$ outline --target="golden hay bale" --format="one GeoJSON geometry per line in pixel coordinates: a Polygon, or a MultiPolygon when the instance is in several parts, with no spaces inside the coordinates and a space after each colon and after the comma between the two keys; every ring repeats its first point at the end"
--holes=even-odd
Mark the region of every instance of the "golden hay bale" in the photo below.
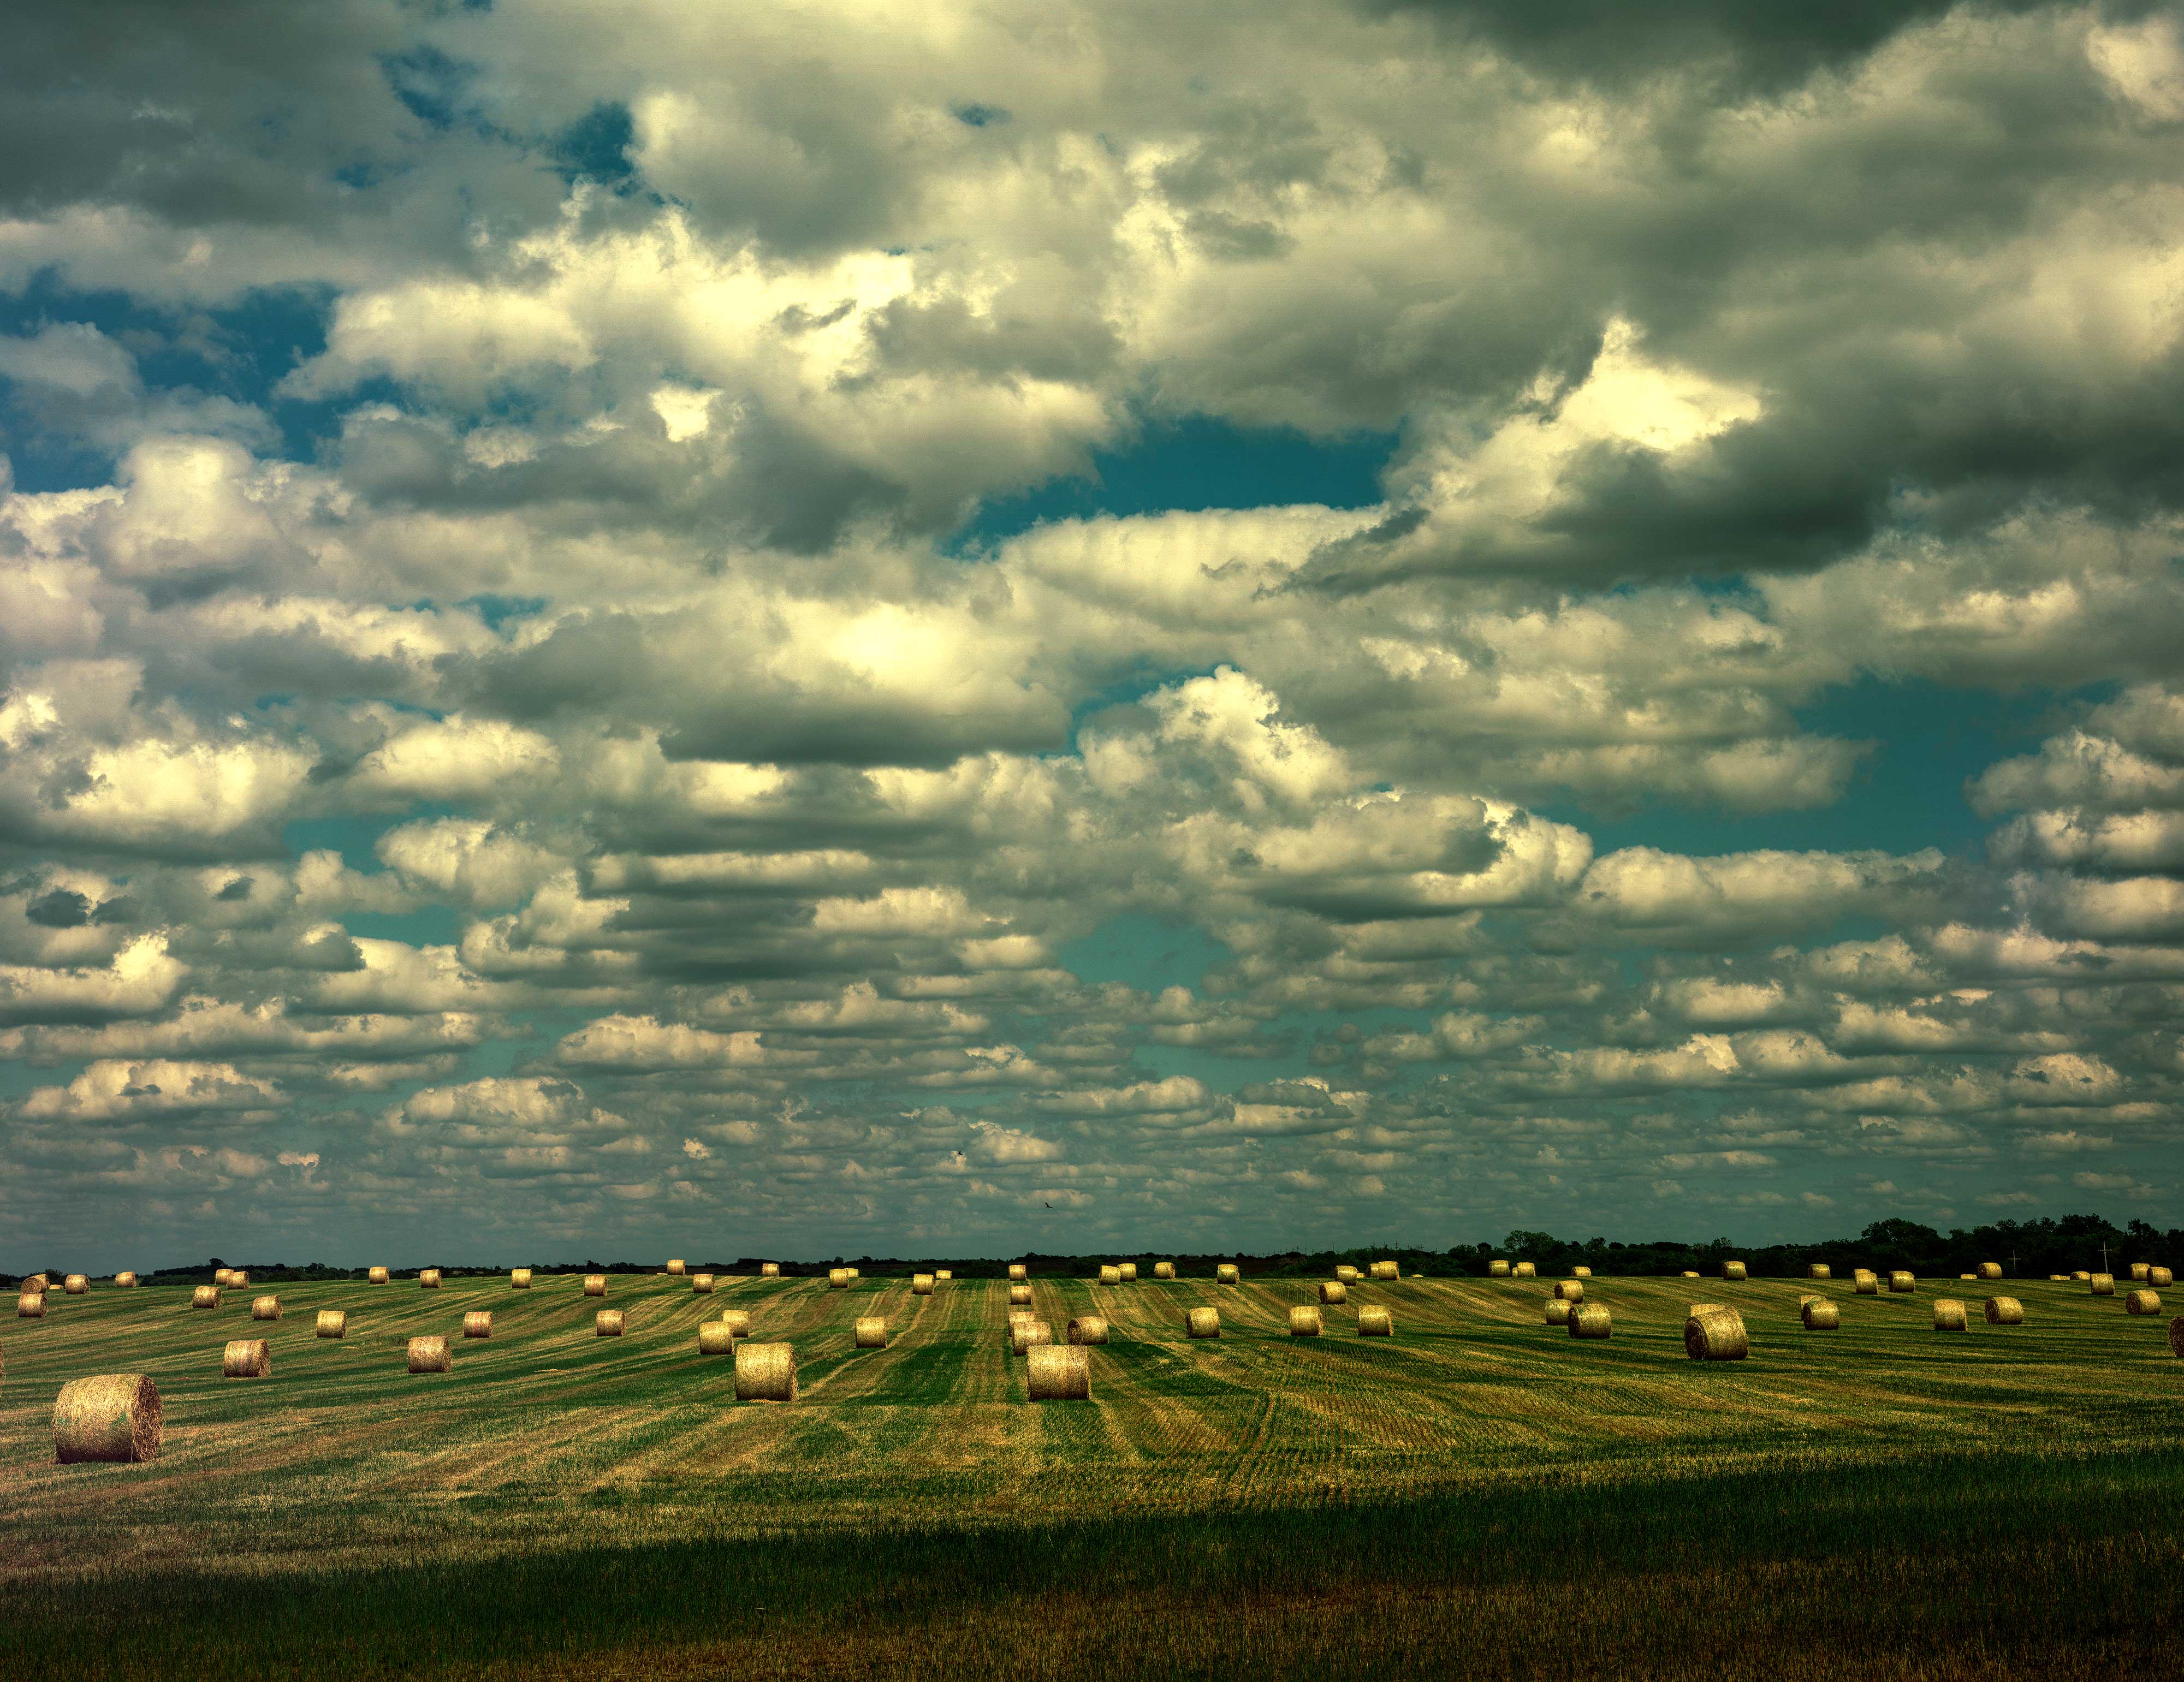
{"type": "Polygon", "coordinates": [[[2051,1273],[2048,1277],[2049,1282],[2059,1283],[2065,1283],[2070,1281],[2070,1275],[2063,1273],[2051,1273]]]}
{"type": "Polygon", "coordinates": [[[1028,1306],[1033,1300],[1033,1289],[1027,1284],[1017,1284],[1010,1285],[1008,1300],[1011,1306],[1028,1306]]]}
{"type": "Polygon", "coordinates": [[[1605,1305],[1596,1302],[1574,1304],[1568,1322],[1568,1330],[1572,1338],[1590,1339],[1607,1339],[1612,1335],[1612,1321],[1609,1311],[1605,1305]]]}
{"type": "Polygon", "coordinates": [[[84,1295],[88,1294],[89,1286],[86,1276],[80,1273],[72,1273],[64,1276],[63,1285],[64,1294],[70,1295],[84,1295]]]}
{"type": "Polygon", "coordinates": [[[607,1293],[607,1278],[602,1274],[589,1274],[584,1277],[582,1288],[584,1295],[588,1297],[604,1297],[607,1293]]]}
{"type": "Polygon", "coordinates": [[[734,1352],[734,1395],[738,1401],[793,1402],[797,1397],[796,1362],[792,1346],[785,1342],[755,1343],[744,1342],[737,1344],[734,1352]]]}
{"type": "Polygon", "coordinates": [[[1030,1348],[1054,1343],[1050,1324],[1044,1320],[1033,1318],[1013,1322],[1010,1332],[1011,1354],[1020,1356],[1025,1355],[1030,1348]]]}
{"type": "Polygon", "coordinates": [[[847,1270],[853,1283],[861,1277],[860,1270],[855,1267],[850,1267],[847,1270]]]}
{"type": "Polygon", "coordinates": [[[1346,1302],[1346,1284],[1340,1279],[1321,1283],[1317,1289],[1321,1304],[1334,1306],[1346,1302]]]}
{"type": "Polygon", "coordinates": [[[1801,1318],[1803,1327],[1808,1330],[1829,1330],[1839,1328],[1841,1323],[1840,1307],[1835,1302],[1821,1299],[1808,1299],[1801,1306],[1801,1318]]]}
{"type": "Polygon", "coordinates": [[[1154,1264],[1154,1278],[1158,1280],[1173,1280],[1176,1277],[1175,1264],[1172,1262],[1163,1261],[1154,1264]]]}
{"type": "MultiPolygon", "coordinates": [[[[233,1270],[221,1266],[214,1270],[213,1283],[218,1287],[226,1288],[231,1287],[233,1281],[233,1270]]],[[[38,1283],[38,1289],[44,1289],[43,1281],[42,1277],[38,1283]]]]}
{"type": "Polygon", "coordinates": [[[1368,1267],[1369,1277],[1374,1280],[1391,1280],[1400,1277],[1400,1264],[1393,1259],[1373,1261],[1368,1267]]]}
{"type": "Polygon", "coordinates": [[[1561,1300],[1574,1303],[1584,1300],[1585,1287],[1582,1281],[1573,1278],[1568,1280],[1557,1281],[1552,1288],[1552,1294],[1561,1300]]]}
{"type": "Polygon", "coordinates": [[[1513,1271],[1513,1276],[1520,1278],[1533,1278],[1537,1277],[1537,1271],[1535,1263],[1527,1261],[1515,1262],[1513,1271]]]}
{"type": "Polygon", "coordinates": [[[2114,1295],[2114,1281],[2112,1274],[2105,1273],[2094,1273],[2090,1275],[2089,1283],[2090,1295],[2099,1296],[2114,1295]]]}
{"type": "Polygon", "coordinates": [[[699,1348],[701,1355],[716,1355],[731,1352],[735,1345],[735,1334],[728,1325],[722,1322],[705,1322],[699,1327],[699,1348]]]}
{"type": "MultiPolygon", "coordinates": [[[[25,1290],[19,1293],[17,1313],[20,1318],[32,1319],[44,1317],[46,1311],[45,1297],[42,1293],[25,1290]]],[[[199,1290],[210,1291],[212,1287],[199,1287],[199,1290]]]]}
{"type": "Polygon", "coordinates": [[[281,1303],[277,1295],[267,1295],[256,1297],[252,1302],[250,1314],[254,1321],[278,1322],[281,1317],[281,1303]]]}
{"type": "Polygon", "coordinates": [[[221,1291],[218,1286],[202,1285],[193,1288],[191,1306],[198,1309],[219,1309],[221,1302],[221,1291]]]}
{"type": "Polygon", "coordinates": [[[526,1267],[511,1270],[510,1278],[511,1288],[516,1289],[529,1289],[532,1287],[533,1270],[526,1267]]]}
{"type": "Polygon", "coordinates": [[[1137,1263],[1126,1262],[1117,1265],[1122,1283],[1134,1283],[1139,1278],[1137,1263]]]}
{"type": "Polygon", "coordinates": [[[1346,1283],[1355,1282],[1362,1277],[1359,1270],[1352,1265],[1342,1264],[1336,1267],[1334,1270],[1335,1278],[1346,1283]]]}
{"type": "Polygon", "coordinates": [[[773,1262],[761,1262],[760,1278],[780,1278],[780,1264],[773,1262]]]}
{"type": "Polygon", "coordinates": [[[88,1376],[64,1384],[57,1397],[52,1420],[56,1462],[64,1464],[94,1462],[134,1463],[153,1460],[159,1454],[162,1435],[162,1406],[157,1389],[150,1377],[140,1373],[88,1376]]]}
{"type": "Polygon", "coordinates": [[[682,1259],[670,1259],[666,1264],[666,1272],[669,1276],[683,1277],[687,1272],[687,1262],[682,1259]]]}
{"type": "Polygon", "coordinates": [[[374,1284],[386,1284],[390,1282],[391,1275],[389,1268],[384,1266],[372,1266],[368,1268],[368,1283],[374,1284]]]}
{"type": "Polygon", "coordinates": [[[2082,1269],[2073,1271],[2069,1277],[2074,1282],[2087,1282],[2092,1277],[2091,1272],[2082,1269]]]}
{"type": "Polygon", "coordinates": [[[1888,1289],[1892,1294],[1909,1294],[1914,1292],[1915,1288],[1915,1278],[1909,1271],[1894,1270],[1888,1274],[1888,1289]]]}
{"type": "Polygon", "coordinates": [[[418,1281],[421,1289],[438,1289],[441,1286],[442,1276],[441,1270],[435,1268],[426,1268],[420,1271],[418,1281]]]}
{"type": "Polygon", "coordinates": [[[117,1289],[131,1289],[136,1288],[138,1284],[138,1275],[133,1271],[121,1271],[114,1276],[114,1284],[117,1289]]]}
{"type": "Polygon", "coordinates": [[[238,1289],[247,1289],[249,1284],[249,1276],[246,1271],[236,1270],[231,1273],[230,1284],[232,1288],[238,1289]]]}
{"type": "Polygon", "coordinates": [[[2134,1282],[2144,1282],[2148,1279],[2150,1264],[2144,1262],[2135,1262],[2130,1265],[2130,1278],[2134,1282]]]}
{"type": "MultiPolygon", "coordinates": [[[[1028,1308],[1011,1307],[1006,1312],[1006,1323],[1011,1327],[1019,1322],[1028,1322],[1037,1317],[1034,1311],[1028,1308]]],[[[1008,1341],[1005,1334],[1004,1342],[1008,1341]]]]}
{"type": "Polygon", "coordinates": [[[829,1270],[828,1283],[830,1289],[847,1289],[853,1282],[855,1276],[851,1269],[845,1267],[833,1267],[829,1270]]]}
{"type": "Polygon", "coordinates": [[[1357,1313],[1357,1334],[1362,1336],[1392,1336],[1392,1318],[1390,1311],[1384,1306],[1361,1306],[1357,1313]]]}
{"type": "Polygon", "coordinates": [[[951,1282],[953,1278],[952,1269],[935,1269],[933,1276],[936,1282],[951,1282]]]}
{"type": "Polygon", "coordinates": [[[691,1276],[693,1294],[712,1294],[715,1289],[715,1276],[710,1273],[700,1273],[691,1276]]]}
{"type": "Polygon", "coordinates": [[[1747,1278],[1747,1264],[1741,1261],[1724,1261],[1722,1266],[1722,1278],[1728,1281],[1742,1281],[1747,1278]]]}
{"type": "Polygon", "coordinates": [[[1067,1324],[1066,1339],[1068,1345],[1106,1345],[1109,1339],[1109,1326],[1106,1317],[1095,1315],[1086,1315],[1072,1318],[1067,1324]]]}
{"type": "Polygon", "coordinates": [[[1980,1277],[1976,1273],[1964,1273],[1958,1275],[1959,1282],[1976,1282],[1980,1277]]]}
{"type": "Polygon", "coordinates": [[[451,1372],[452,1360],[448,1339],[443,1335],[421,1335],[410,1338],[407,1346],[407,1372],[412,1375],[451,1372]]]}
{"type": "Polygon", "coordinates": [[[887,1323],[883,1317],[869,1316],[858,1317],[854,1323],[853,1332],[854,1346],[860,1349],[885,1348],[888,1339],[887,1323]]]}
{"type": "Polygon", "coordinates": [[[1028,1270],[1025,1263],[1014,1263],[1008,1266],[1007,1277],[1011,1282],[1021,1282],[1028,1279],[1028,1270]]]}
{"type": "Polygon", "coordinates": [[[2172,1288],[2175,1282],[2173,1269],[2166,1266],[2154,1265],[2149,1267],[2148,1284],[2157,1288],[2172,1288]]]}
{"type": "Polygon", "coordinates": [[[1186,1317],[1187,1336],[1191,1339],[1218,1339],[1222,1334],[1217,1309],[1209,1306],[1200,1306],[1189,1309],[1186,1317]]]}
{"type": "Polygon", "coordinates": [[[493,1315],[491,1311],[471,1311],[465,1314],[461,1335],[467,1339],[490,1339],[493,1329],[493,1315]]]}
{"type": "Polygon", "coordinates": [[[1994,1280],[2003,1278],[2003,1269],[2000,1263],[1990,1262],[1977,1263],[1976,1274],[1979,1278],[1984,1280],[1994,1280]]]}
{"type": "Polygon", "coordinates": [[[1749,1356],[1749,1339],[1741,1314],[1733,1308],[1709,1305],[1686,1318],[1684,1336],[1687,1356],[1692,1360],[1715,1361],[1741,1360],[1749,1356]]]}
{"type": "Polygon", "coordinates": [[[1871,1270],[1860,1268],[1854,1270],[1853,1279],[1854,1293],[1861,1295],[1877,1295],[1879,1289],[1878,1276],[1871,1270]]]}
{"type": "Polygon", "coordinates": [[[1546,1301],[1544,1320],[1547,1325],[1566,1327],[1574,1306],[1570,1301],[1559,1297],[1552,1297],[1546,1301]]]}
{"type": "Polygon", "coordinates": [[[1032,1401],[1091,1399],[1089,1353],[1084,1347],[1049,1344],[1027,1351],[1028,1397],[1032,1401]]]}
{"type": "Polygon", "coordinates": [[[1593,1276],[1591,1267],[1580,1266],[1573,1268],[1572,1273],[1574,1277],[1582,1279],[1589,1279],[1593,1276]]]}
{"type": "Polygon", "coordinates": [[[1240,1277],[1239,1267],[1235,1264],[1217,1264],[1217,1284],[1234,1284],[1239,1283],[1240,1277]]]}
{"type": "Polygon", "coordinates": [[[1935,1299],[1932,1304],[1932,1328],[1940,1331],[1961,1331],[1966,1329],[1968,1318],[1966,1305],[1960,1300],[1945,1298],[1935,1299]]]}
{"type": "Polygon", "coordinates": [[[1986,1299],[1984,1306],[1984,1317],[1986,1323],[1998,1325],[2020,1325],[2024,1323],[2024,1309],[2019,1299],[2008,1296],[1996,1296],[1986,1299]]]}
{"type": "Polygon", "coordinates": [[[599,1310],[595,1315],[595,1336],[620,1338],[624,1334],[624,1314],[621,1310],[599,1310]]]}
{"type": "Polygon", "coordinates": [[[1680,1277],[1685,1278],[1696,1278],[1702,1276],[1696,1270],[1687,1270],[1681,1273],[1680,1277]]]}
{"type": "Polygon", "coordinates": [[[264,1339],[232,1339],[225,1344],[222,1359],[223,1377],[228,1378],[258,1378],[270,1377],[271,1367],[269,1343],[264,1339]]]}
{"type": "Polygon", "coordinates": [[[744,1339],[751,1336],[751,1316],[748,1311],[730,1309],[722,1311],[717,1323],[726,1327],[733,1339],[744,1339]]]}
{"type": "Polygon", "coordinates": [[[1507,1260],[1496,1258],[1490,1261],[1488,1267],[1489,1278],[1507,1278],[1511,1276],[1512,1270],[1510,1262],[1507,1260]]]}
{"type": "Polygon", "coordinates": [[[2181,1358],[2184,1358],[2184,1315],[2171,1318],[2168,1328],[2168,1338],[2172,1351],[2181,1358]]]}
{"type": "Polygon", "coordinates": [[[1322,1334],[1323,1323],[1319,1308],[1315,1306],[1299,1306],[1291,1307],[1289,1312],[1289,1333],[1291,1337],[1317,1337],[1322,1334]]]}
{"type": "Polygon", "coordinates": [[[1103,1265],[1099,1268],[1098,1279],[1100,1284],[1112,1286],[1121,1284],[1120,1267],[1112,1265],[1103,1265]]]}
{"type": "Polygon", "coordinates": [[[2131,1290],[2126,1295],[2125,1304],[2129,1315],[2148,1315],[2159,1313],[2161,1307],[2161,1301],[2158,1293],[2149,1289],[2131,1290]]]}
{"type": "Polygon", "coordinates": [[[914,1295],[931,1295],[935,1285],[935,1276],[928,1273],[917,1273],[913,1275],[911,1282],[911,1289],[914,1295]]]}
{"type": "Polygon", "coordinates": [[[1831,1278],[1831,1267],[1828,1263],[1814,1262],[1808,1265],[1808,1279],[1825,1280],[1831,1278]]]}
{"type": "Polygon", "coordinates": [[[321,1339],[342,1339],[345,1337],[347,1314],[345,1311],[326,1309],[317,1312],[315,1321],[315,1336],[321,1339]]]}

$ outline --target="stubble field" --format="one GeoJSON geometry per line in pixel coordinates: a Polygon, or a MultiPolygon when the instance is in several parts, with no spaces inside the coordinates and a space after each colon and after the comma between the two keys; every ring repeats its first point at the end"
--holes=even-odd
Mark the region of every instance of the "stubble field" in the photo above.
{"type": "Polygon", "coordinates": [[[612,1279],[627,1334],[600,1339],[577,1275],[540,1276],[528,1292],[497,1280],[259,1286],[201,1312],[172,1288],[54,1297],[45,1320],[0,1322],[0,1672],[12,1677],[517,1676],[1635,1675],[1773,1678],[2157,1674],[2184,1671],[2176,1515],[2184,1509],[2184,1370],[2155,1318],[2071,1284],[1921,1281],[1916,1295],[1854,1296],[1849,1282],[1595,1279],[1586,1294],[1613,1312],[1612,1339],[1582,1342],[1541,1323],[1546,1282],[1424,1279],[1354,1285],[1312,1340],[1286,1331],[1314,1283],[1034,1281],[1034,1311],[1061,1334],[1072,1314],[1106,1315],[1090,1403],[1027,1403],[1024,1362],[1006,1353],[1006,1286],[958,1279],[920,1299],[904,1280],[722,1280],[710,1295],[667,1276],[612,1279]],[[117,1370],[150,1373],[165,1401],[165,1450],[146,1466],[54,1465],[51,1406],[66,1379],[117,1370]],[[746,1308],[756,1338],[795,1346],[801,1394],[788,1406],[735,1403],[730,1359],[698,1352],[699,1322],[746,1308]],[[1691,1362],[1680,1332],[1691,1300],[1740,1307],[1753,1340],[1746,1362],[1691,1362]],[[271,1341],[270,1378],[223,1380],[221,1345],[242,1335],[271,1341]],[[452,1373],[409,1376],[404,1346],[421,1332],[450,1336],[452,1373]],[[1841,1302],[1840,1331],[1804,1332],[1796,1311],[1808,1290],[1841,1302]],[[1991,1289],[2025,1301],[2025,1326],[1985,1326],[1978,1306],[1991,1289]],[[874,1313],[890,1323],[885,1350],[854,1351],[851,1321],[874,1313]],[[1970,1331],[1930,1329],[1937,1295],[1969,1303],[1970,1331]],[[1220,1341],[1186,1339],[1184,1309],[1218,1307],[1220,1341]],[[1392,1310],[1393,1339],[1355,1336],[1360,1305],[1392,1310]],[[345,1339],[315,1338],[315,1310],[348,1311],[345,1339]],[[251,1295],[279,1294],[281,1321],[252,1323],[251,1295]],[[460,1339],[471,1309],[493,1312],[490,1340],[460,1339]]]}

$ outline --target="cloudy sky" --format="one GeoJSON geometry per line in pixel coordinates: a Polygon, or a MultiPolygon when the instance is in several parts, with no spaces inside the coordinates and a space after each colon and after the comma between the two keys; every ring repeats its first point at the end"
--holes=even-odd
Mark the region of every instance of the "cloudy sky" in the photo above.
{"type": "Polygon", "coordinates": [[[0,77],[0,1265],[952,1252],[1474,1242],[1522,1224],[1572,1236],[1819,1238],[1892,1215],[1944,1225],[2084,1209],[2174,1224],[2184,1206],[2184,43],[2175,9],[2134,5],[1654,6],[1306,1],[1203,8],[1131,0],[694,6],[687,0],[111,3],[26,10],[0,77]]]}

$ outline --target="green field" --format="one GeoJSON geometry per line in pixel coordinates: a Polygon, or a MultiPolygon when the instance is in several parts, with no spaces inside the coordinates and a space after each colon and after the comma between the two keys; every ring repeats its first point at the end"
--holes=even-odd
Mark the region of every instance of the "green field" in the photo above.
{"type": "Polygon", "coordinates": [[[0,1322],[0,1675],[25,1677],[501,1675],[556,1677],[1435,1675],[1958,1678],[2184,1672],[2176,1516],[2184,1510],[2184,1369],[2156,1318],[2065,1284],[1921,1283],[1915,1296],[1855,1297],[1848,1282],[1595,1279],[1588,1293],[1614,1312],[1613,1339],[1582,1343],[1541,1323],[1541,1282],[1430,1279],[1353,1286],[1318,1340],[1288,1337],[1285,1316],[1312,1283],[1035,1281],[1036,1310],[1060,1332],[1072,1313],[1106,1313],[1114,1341],[1094,1352],[1093,1402],[1032,1405],[1004,1343],[1006,1287],[959,1280],[918,1299],[904,1281],[726,1280],[709,1296],[666,1276],[612,1280],[627,1334],[598,1339],[576,1276],[541,1276],[528,1293],[499,1281],[277,1285],[286,1317],[254,1326],[245,1290],[208,1312],[171,1288],[53,1297],[45,1320],[0,1322]],[[150,1373],[165,1401],[165,1451],[143,1467],[53,1464],[49,1415],[67,1378],[113,1370],[150,1373]],[[734,1403],[729,1360],[699,1355],[696,1326],[729,1306],[752,1310],[755,1336],[795,1345],[802,1394],[793,1406],[734,1403]],[[1691,1300],[1740,1306],[1753,1339],[1744,1363],[1692,1363],[1680,1335],[1691,1300]],[[493,1309],[492,1340],[456,1343],[451,1374],[408,1376],[404,1343],[493,1309]],[[222,1380],[226,1339],[270,1338],[270,1379],[222,1380]],[[1841,1300],[1841,1331],[1803,1332],[1796,1308],[1808,1289],[1841,1300]],[[1988,1328],[1977,1310],[1992,1288],[2025,1302],[2023,1328],[1988,1328]],[[1930,1330],[1931,1300],[1947,1294],[1971,1305],[1969,1332],[1930,1330]],[[1209,1302],[1223,1312],[1218,1343],[1185,1339],[1183,1310],[1209,1302]],[[889,1348],[853,1351],[850,1321],[876,1312],[891,1323],[889,1348]],[[1392,1340],[1354,1336],[1359,1303],[1392,1308],[1392,1340]],[[319,1307],[350,1312],[345,1340],[313,1336],[319,1307]]]}

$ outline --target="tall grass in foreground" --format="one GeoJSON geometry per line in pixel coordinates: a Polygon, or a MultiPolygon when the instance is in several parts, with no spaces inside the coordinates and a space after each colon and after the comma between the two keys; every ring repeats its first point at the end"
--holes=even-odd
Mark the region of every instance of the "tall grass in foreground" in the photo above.
{"type": "Polygon", "coordinates": [[[588,1678],[916,1676],[961,1678],[1312,1676],[1780,1679],[2159,1675],[2184,1672],[2184,1625],[2172,1588],[2184,1559],[2172,1519],[2184,1501],[2184,1448],[2160,1445],[2078,1456],[1984,1455],[1588,1484],[1574,1478],[1397,1501],[1019,1524],[901,1523],[599,1548],[562,1530],[538,1553],[316,1570],[305,1562],[237,1579],[218,1570],[116,1566],[0,1601],[0,1654],[16,1679],[524,1676],[588,1678]]]}

